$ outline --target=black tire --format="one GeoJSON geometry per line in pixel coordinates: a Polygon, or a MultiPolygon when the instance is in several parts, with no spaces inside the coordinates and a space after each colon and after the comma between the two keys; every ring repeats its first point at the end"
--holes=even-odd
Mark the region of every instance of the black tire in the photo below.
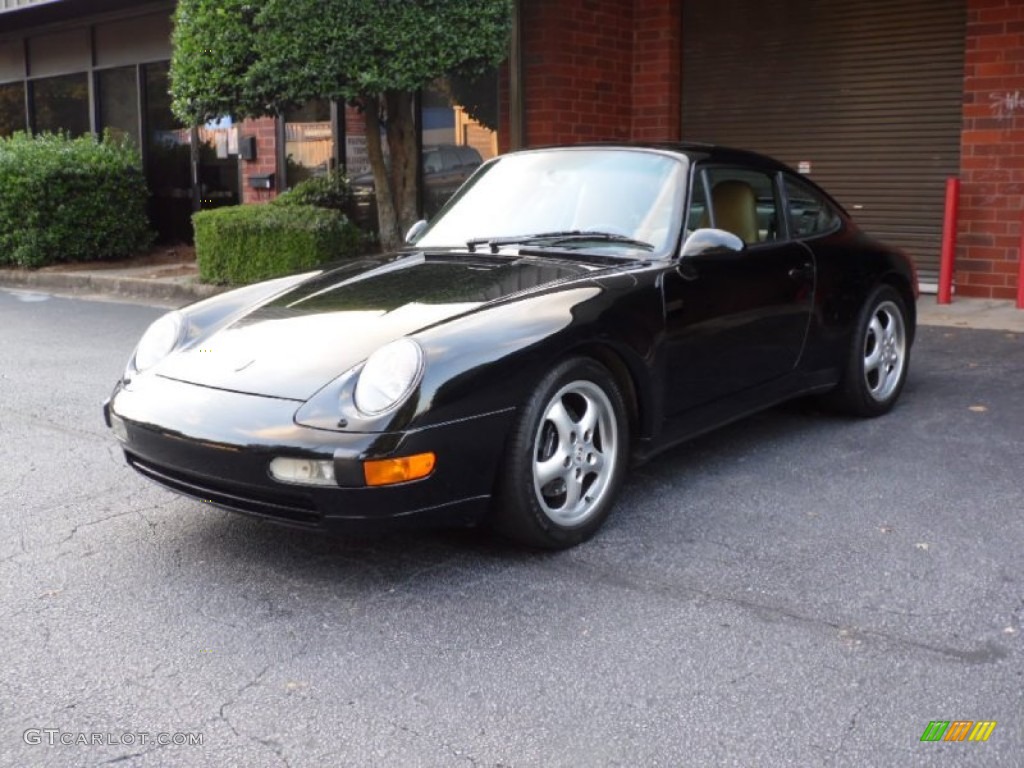
{"type": "Polygon", "coordinates": [[[910,337],[907,320],[908,315],[904,299],[896,289],[886,284],[875,289],[868,298],[859,315],[840,384],[826,397],[826,402],[843,413],[861,417],[876,417],[889,412],[894,406],[904,386],[910,362],[910,337]]]}
{"type": "Polygon", "coordinates": [[[612,375],[596,361],[583,357],[565,360],[543,378],[521,410],[511,431],[497,488],[492,524],[497,531],[525,545],[551,550],[572,547],[590,538],[601,527],[612,507],[627,467],[629,447],[629,424],[624,398],[612,375]]]}

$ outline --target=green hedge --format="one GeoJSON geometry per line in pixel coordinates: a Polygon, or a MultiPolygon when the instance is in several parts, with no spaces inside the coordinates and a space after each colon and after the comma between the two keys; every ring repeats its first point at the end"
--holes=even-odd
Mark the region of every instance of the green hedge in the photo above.
{"type": "Polygon", "coordinates": [[[325,175],[306,178],[272,200],[270,204],[283,206],[308,205],[340,211],[346,215],[359,230],[361,253],[372,253],[379,252],[379,239],[377,228],[376,216],[369,218],[361,215],[355,204],[349,179],[341,170],[333,170],[325,175]]]}
{"type": "Polygon", "coordinates": [[[351,198],[351,191],[348,179],[341,171],[333,170],[325,175],[308,178],[300,182],[290,189],[280,194],[272,201],[272,205],[309,205],[342,211],[348,215],[351,198]]]}
{"type": "Polygon", "coordinates": [[[202,211],[193,215],[196,252],[200,278],[203,282],[244,284],[315,268],[327,262],[356,256],[361,248],[358,229],[340,212],[311,206],[292,205],[249,204],[202,211]]]}
{"type": "Polygon", "coordinates": [[[89,136],[72,139],[62,135],[44,134],[33,137],[20,133],[0,140],[0,263],[37,267],[59,262],[84,261],[125,257],[148,245],[152,239],[146,215],[147,191],[137,150],[129,143],[106,137],[100,142],[89,136]]]}

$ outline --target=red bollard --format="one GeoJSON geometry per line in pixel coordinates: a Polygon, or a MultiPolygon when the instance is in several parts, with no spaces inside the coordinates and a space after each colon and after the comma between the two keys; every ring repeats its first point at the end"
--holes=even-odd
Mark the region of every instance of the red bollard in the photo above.
{"type": "Polygon", "coordinates": [[[1023,214],[1020,227],[1019,269],[1018,276],[1016,308],[1020,309],[1024,309],[1024,216],[1023,214]]]}
{"type": "Polygon", "coordinates": [[[959,179],[951,177],[947,179],[946,187],[945,208],[940,267],[937,304],[949,304],[951,300],[955,253],[960,183],[959,179]]]}

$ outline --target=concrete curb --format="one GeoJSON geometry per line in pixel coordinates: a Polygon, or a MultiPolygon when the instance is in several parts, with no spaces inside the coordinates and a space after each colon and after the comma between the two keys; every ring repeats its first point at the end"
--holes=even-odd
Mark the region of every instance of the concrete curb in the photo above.
{"type": "Polygon", "coordinates": [[[101,295],[129,299],[183,304],[212,296],[227,290],[228,288],[173,279],[144,278],[105,274],[94,272],[35,272],[24,270],[0,270],[0,286],[23,289],[77,295],[101,295]]]}
{"type": "Polygon", "coordinates": [[[922,326],[932,326],[981,330],[992,330],[1024,334],[1024,310],[1017,310],[1013,301],[959,298],[947,305],[938,305],[934,296],[922,296],[918,303],[918,324],[922,326]]]}

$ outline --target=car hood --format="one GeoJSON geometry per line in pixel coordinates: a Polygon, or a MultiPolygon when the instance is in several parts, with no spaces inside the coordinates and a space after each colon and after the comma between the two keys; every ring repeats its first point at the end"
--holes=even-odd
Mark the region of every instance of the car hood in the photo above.
{"type": "Polygon", "coordinates": [[[310,278],[237,316],[211,333],[197,328],[195,340],[165,359],[156,369],[158,375],[200,385],[284,399],[305,400],[339,375],[366,359],[372,352],[391,341],[465,314],[484,311],[488,306],[517,300],[561,284],[572,284],[624,266],[524,257],[493,256],[480,254],[425,254],[420,252],[392,258],[347,265],[310,278]]]}

